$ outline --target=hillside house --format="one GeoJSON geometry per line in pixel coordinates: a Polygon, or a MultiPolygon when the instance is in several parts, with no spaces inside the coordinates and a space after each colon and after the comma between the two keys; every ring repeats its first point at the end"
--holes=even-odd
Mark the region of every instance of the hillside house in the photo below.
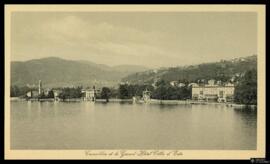
{"type": "Polygon", "coordinates": [[[178,81],[170,81],[170,85],[174,87],[178,85],[178,81]]]}
{"type": "Polygon", "coordinates": [[[179,82],[178,87],[182,88],[180,87],[184,87],[187,86],[183,83],[180,83],[179,82]]]}

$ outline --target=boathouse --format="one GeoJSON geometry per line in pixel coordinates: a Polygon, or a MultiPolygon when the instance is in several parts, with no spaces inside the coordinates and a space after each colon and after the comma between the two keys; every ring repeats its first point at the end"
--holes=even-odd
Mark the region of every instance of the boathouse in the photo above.
{"type": "Polygon", "coordinates": [[[143,97],[142,97],[145,102],[150,100],[151,98],[151,92],[146,89],[147,90],[143,91],[143,97]]]}

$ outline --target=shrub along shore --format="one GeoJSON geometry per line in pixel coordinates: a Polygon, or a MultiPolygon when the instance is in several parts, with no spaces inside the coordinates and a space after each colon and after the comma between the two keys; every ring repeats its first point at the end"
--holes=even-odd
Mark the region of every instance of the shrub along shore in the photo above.
{"type": "Polygon", "coordinates": [[[95,102],[89,101],[85,101],[81,98],[75,98],[62,100],[56,101],[52,98],[48,99],[38,99],[36,98],[28,99],[16,97],[11,97],[10,101],[18,101],[41,102],[82,102],[97,103],[114,103],[118,102],[122,103],[139,104],[148,104],[167,105],[218,105],[237,108],[242,108],[246,107],[254,109],[258,108],[257,107],[257,105],[238,104],[229,102],[226,103],[222,102],[221,103],[215,102],[198,101],[194,100],[165,100],[151,99],[148,101],[138,100],[140,101],[135,101],[132,99],[116,99],[118,98],[109,99],[108,102],[107,101],[106,99],[96,99],[96,101],[95,102]]]}

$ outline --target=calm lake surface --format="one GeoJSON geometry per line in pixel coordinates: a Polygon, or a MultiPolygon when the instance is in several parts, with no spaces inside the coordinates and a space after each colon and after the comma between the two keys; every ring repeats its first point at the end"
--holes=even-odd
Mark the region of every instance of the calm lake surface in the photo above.
{"type": "Polygon", "coordinates": [[[178,149],[231,150],[249,150],[256,149],[257,109],[238,109],[221,105],[170,105],[136,104],[127,103],[75,102],[71,103],[63,102],[30,102],[23,101],[19,102],[11,102],[11,149],[178,149]]]}

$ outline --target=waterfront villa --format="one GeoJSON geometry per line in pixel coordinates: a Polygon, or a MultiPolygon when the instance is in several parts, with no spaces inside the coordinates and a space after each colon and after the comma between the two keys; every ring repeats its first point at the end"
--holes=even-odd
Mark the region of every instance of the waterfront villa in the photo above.
{"type": "Polygon", "coordinates": [[[235,88],[233,84],[229,83],[224,85],[217,85],[213,84],[213,81],[211,81],[210,84],[201,86],[197,85],[192,86],[192,99],[195,100],[201,100],[212,101],[225,102],[229,102],[233,101],[234,91],[235,88]]]}
{"type": "Polygon", "coordinates": [[[26,96],[29,98],[37,98],[39,96],[39,92],[34,90],[32,91],[30,91],[26,93],[26,96]]]}
{"type": "Polygon", "coordinates": [[[87,101],[95,101],[96,99],[97,94],[100,92],[99,90],[95,89],[95,85],[92,89],[84,89],[81,91],[84,95],[84,100],[87,101]]]}
{"type": "Polygon", "coordinates": [[[43,81],[39,80],[38,91],[34,90],[32,90],[26,93],[26,96],[29,98],[36,98],[43,93],[44,93],[44,91],[42,87],[42,82],[43,81]]]}

